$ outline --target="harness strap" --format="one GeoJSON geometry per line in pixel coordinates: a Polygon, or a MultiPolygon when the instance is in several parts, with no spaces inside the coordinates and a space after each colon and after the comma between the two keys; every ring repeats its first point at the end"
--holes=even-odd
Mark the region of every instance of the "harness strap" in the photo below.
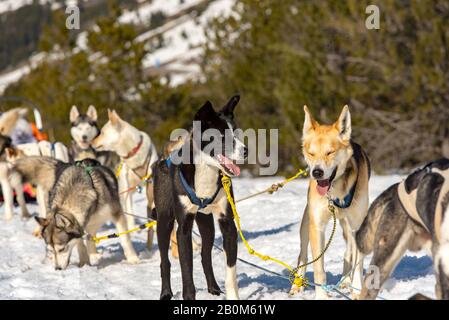
{"type": "MultiPolygon", "coordinates": [[[[179,168],[178,173],[182,187],[187,194],[189,199],[191,202],[199,207],[198,210],[204,209],[205,208],[213,202],[217,196],[221,188],[219,187],[218,186],[216,190],[212,197],[208,198],[199,198],[196,194],[194,190],[188,183],[182,173],[180,169],[179,168]]],[[[167,163],[168,168],[170,168],[172,163],[170,158],[169,156],[166,160],[166,165],[167,163]]]]}
{"type": "Polygon", "coordinates": [[[354,184],[351,188],[348,194],[341,200],[338,198],[332,199],[334,206],[335,206],[341,209],[345,209],[351,206],[355,193],[356,188],[358,179],[358,175],[357,178],[354,184]]]}
{"type": "Polygon", "coordinates": [[[51,156],[52,158],[56,158],[55,143],[56,142],[51,142],[51,156]]]}

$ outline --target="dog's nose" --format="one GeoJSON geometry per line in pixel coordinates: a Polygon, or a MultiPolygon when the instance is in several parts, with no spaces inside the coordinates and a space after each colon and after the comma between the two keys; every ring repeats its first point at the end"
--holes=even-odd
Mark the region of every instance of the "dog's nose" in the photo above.
{"type": "Polygon", "coordinates": [[[56,269],[55,270],[59,271],[63,269],[62,268],[58,266],[54,268],[56,269]]]}
{"type": "Polygon", "coordinates": [[[324,175],[324,171],[322,169],[318,168],[312,171],[312,176],[316,179],[321,179],[324,175]]]}
{"type": "Polygon", "coordinates": [[[86,141],[88,137],[85,135],[84,136],[83,134],[82,139],[86,141]]]}

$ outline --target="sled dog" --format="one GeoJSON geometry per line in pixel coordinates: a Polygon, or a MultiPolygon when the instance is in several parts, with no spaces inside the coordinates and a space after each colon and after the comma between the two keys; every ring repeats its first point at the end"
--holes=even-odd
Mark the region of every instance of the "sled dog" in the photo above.
{"type": "Polygon", "coordinates": [[[10,221],[13,217],[14,209],[14,191],[15,191],[18,203],[20,207],[22,218],[28,218],[31,216],[28,211],[23,191],[23,185],[20,176],[14,173],[8,161],[9,159],[8,150],[12,149],[11,138],[0,134],[0,184],[1,184],[5,210],[5,219],[10,221]]]}
{"type": "Polygon", "coordinates": [[[221,183],[221,175],[236,176],[240,174],[240,168],[233,162],[243,160],[247,157],[247,149],[235,134],[234,110],[239,100],[239,96],[234,96],[229,101],[218,113],[214,110],[212,105],[209,101],[197,111],[194,120],[201,124],[201,130],[194,126],[188,138],[184,143],[189,143],[178,151],[183,157],[183,152],[188,153],[191,160],[174,163],[171,159],[173,155],[167,160],[160,160],[154,166],[155,204],[158,226],[157,236],[161,259],[161,269],[162,285],[160,298],[164,300],[173,298],[170,281],[170,262],[168,256],[170,237],[175,220],[178,226],[177,233],[178,246],[183,286],[182,295],[184,299],[195,299],[195,288],[193,280],[192,235],[192,225],[196,220],[202,239],[201,255],[203,269],[205,274],[209,293],[219,295],[221,291],[215,279],[212,267],[211,254],[215,233],[213,216],[217,217],[223,237],[223,244],[226,257],[226,275],[225,286],[227,299],[239,299],[236,275],[237,243],[237,233],[232,211],[221,183]],[[221,140],[221,150],[206,150],[207,143],[193,139],[196,134],[202,135],[208,129],[214,129],[220,135],[214,138],[221,140]],[[225,144],[225,135],[231,143],[225,144]]]}
{"type": "Polygon", "coordinates": [[[71,132],[72,142],[69,151],[70,157],[72,161],[79,161],[88,158],[98,160],[103,165],[110,168],[111,170],[116,171],[121,159],[116,153],[108,151],[98,151],[93,148],[91,144],[93,140],[99,135],[100,131],[97,124],[97,120],[98,118],[96,108],[90,104],[86,114],[81,114],[76,106],[72,106],[70,113],[71,132]]]}
{"type": "MultiPolygon", "coordinates": [[[[358,250],[355,241],[355,235],[367,213],[368,207],[368,182],[370,175],[370,161],[361,146],[351,140],[351,118],[348,106],[344,107],[337,121],[331,125],[321,125],[314,119],[306,106],[304,106],[305,118],[303,129],[302,146],[304,157],[309,167],[310,177],[307,202],[300,229],[301,247],[298,259],[298,267],[308,261],[307,252],[309,240],[312,248],[312,259],[321,254],[326,244],[325,231],[329,221],[332,217],[328,207],[331,200],[335,209],[336,217],[340,222],[346,242],[346,247],[344,258],[343,275],[350,274],[344,281],[351,282],[354,287],[361,288],[363,266],[361,261],[363,257],[358,250]]],[[[314,282],[320,284],[326,284],[326,274],[324,268],[324,256],[313,264],[314,282]]],[[[317,286],[315,290],[316,299],[327,299],[327,292],[322,288],[317,286]]],[[[294,284],[290,293],[295,293],[298,289],[294,284]]],[[[300,274],[305,275],[306,268],[301,268],[300,274]]]]}
{"type": "MultiPolygon", "coordinates": [[[[22,177],[24,181],[43,186],[44,190],[50,190],[49,205],[49,212],[46,218],[35,217],[41,228],[41,235],[47,245],[47,252],[51,254],[55,269],[60,270],[66,269],[69,264],[72,250],[76,246],[80,258],[79,265],[82,266],[98,260],[95,243],[91,238],[106,221],[113,221],[116,225],[118,232],[127,231],[126,219],[122,211],[119,199],[117,181],[112,171],[93,159],[87,159],[73,164],[69,164],[47,157],[27,157],[14,162],[14,168],[22,177]],[[86,240],[87,248],[84,242],[87,234],[88,236],[86,240]]],[[[127,261],[134,264],[139,261],[128,235],[122,235],[120,239],[127,261]]]]}
{"type": "MultiPolygon", "coordinates": [[[[148,134],[139,130],[120,118],[116,111],[112,111],[108,110],[108,115],[109,121],[102,127],[100,134],[91,142],[94,149],[101,151],[112,151],[118,154],[123,164],[122,168],[119,175],[119,190],[124,193],[121,195],[124,212],[133,213],[133,206],[132,197],[135,189],[130,190],[130,188],[144,182],[143,181],[146,176],[150,178],[145,179],[147,202],[147,215],[150,215],[153,204],[152,166],[158,159],[156,148],[148,134]]],[[[152,246],[154,231],[151,227],[148,231],[147,248],[150,250],[152,246]]],[[[134,218],[127,215],[129,228],[134,227],[134,218]]]]}
{"type": "Polygon", "coordinates": [[[361,299],[375,299],[382,285],[386,281],[406,250],[416,251],[427,249],[433,260],[436,282],[436,298],[449,300],[449,159],[441,159],[430,163],[412,173],[403,181],[388,188],[371,204],[366,218],[357,234],[357,243],[360,251],[367,255],[373,252],[372,265],[377,267],[379,271],[379,281],[380,287],[372,287],[369,273],[365,278],[360,296],[361,299]]]}

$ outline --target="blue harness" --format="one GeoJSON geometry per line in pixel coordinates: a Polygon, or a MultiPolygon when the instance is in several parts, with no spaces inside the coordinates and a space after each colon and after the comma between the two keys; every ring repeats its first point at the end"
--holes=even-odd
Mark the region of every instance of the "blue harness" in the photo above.
{"type": "MultiPolygon", "coordinates": [[[[221,188],[217,188],[217,189],[213,196],[209,198],[199,198],[196,194],[192,187],[188,184],[180,169],[179,168],[178,172],[182,187],[187,194],[190,201],[194,204],[198,206],[200,210],[205,208],[214,201],[219,192],[221,188]]],[[[170,157],[166,159],[166,161],[167,167],[170,168],[172,163],[170,157]]]]}
{"type": "Polygon", "coordinates": [[[351,188],[348,194],[341,200],[339,198],[331,199],[334,205],[339,208],[341,209],[345,209],[351,206],[355,193],[357,183],[357,179],[356,181],[352,187],[351,188]]]}

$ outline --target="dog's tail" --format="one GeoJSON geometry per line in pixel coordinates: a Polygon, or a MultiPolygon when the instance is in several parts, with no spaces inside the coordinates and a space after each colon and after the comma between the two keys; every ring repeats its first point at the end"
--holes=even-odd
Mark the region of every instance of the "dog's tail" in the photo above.
{"type": "Polygon", "coordinates": [[[382,215],[385,210],[389,210],[395,203],[395,199],[397,196],[397,192],[398,184],[394,184],[386,190],[379,196],[376,198],[369,208],[368,213],[360,228],[356,234],[356,239],[357,245],[360,251],[364,254],[368,254],[372,252],[374,243],[374,240],[378,224],[382,215]]]}
{"type": "Polygon", "coordinates": [[[60,162],[62,165],[62,162],[53,158],[47,157],[33,156],[22,158],[13,162],[11,170],[9,176],[10,181],[14,181],[14,179],[21,179],[25,183],[30,183],[35,185],[42,186],[46,190],[50,190],[54,183],[56,179],[56,171],[60,162]]]}

